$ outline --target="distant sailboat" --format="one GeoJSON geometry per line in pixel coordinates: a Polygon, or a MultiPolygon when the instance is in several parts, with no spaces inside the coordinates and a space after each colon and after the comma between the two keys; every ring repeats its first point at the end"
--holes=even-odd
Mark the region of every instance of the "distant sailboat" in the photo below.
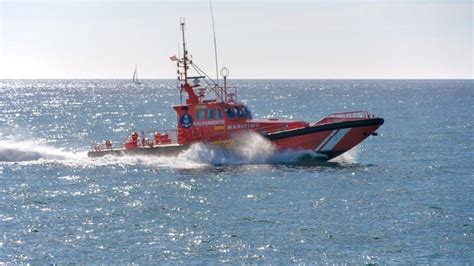
{"type": "Polygon", "coordinates": [[[133,78],[132,79],[134,84],[138,85],[142,84],[141,83],[138,78],[137,65],[135,65],[135,69],[133,74],[133,78]]]}

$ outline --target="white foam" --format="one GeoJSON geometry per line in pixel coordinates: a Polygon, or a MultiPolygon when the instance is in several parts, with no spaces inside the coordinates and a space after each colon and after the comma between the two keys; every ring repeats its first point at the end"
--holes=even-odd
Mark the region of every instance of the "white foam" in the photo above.
{"type": "Polygon", "coordinates": [[[288,162],[294,161],[303,155],[309,153],[306,151],[293,151],[277,152],[272,143],[258,134],[251,132],[247,132],[234,137],[235,145],[234,149],[227,149],[200,143],[193,144],[186,150],[175,156],[143,156],[143,155],[119,157],[107,156],[91,159],[94,165],[116,164],[135,165],[144,165],[156,168],[169,168],[180,169],[201,168],[216,165],[262,164],[288,162]]]}
{"type": "Polygon", "coordinates": [[[203,165],[228,165],[251,164],[263,164],[287,162],[292,162],[309,153],[308,151],[288,151],[278,152],[273,144],[268,140],[256,133],[252,132],[246,132],[234,137],[235,147],[231,149],[218,148],[218,147],[206,145],[201,143],[193,145],[187,150],[177,156],[176,160],[187,162],[191,161],[203,165]]]}
{"type": "Polygon", "coordinates": [[[36,142],[23,140],[19,141],[11,140],[2,140],[0,143],[0,162],[16,162],[31,161],[35,161],[43,159],[48,160],[71,160],[76,159],[80,156],[84,156],[72,152],[46,145],[36,142]]]}
{"type": "MultiPolygon", "coordinates": [[[[39,141],[20,141],[6,140],[0,141],[0,162],[29,164],[53,162],[62,164],[71,167],[95,167],[109,165],[142,165],[157,168],[190,169],[195,168],[201,168],[216,165],[264,164],[285,163],[295,162],[300,158],[307,155],[311,158],[319,158],[318,154],[312,151],[277,151],[272,143],[260,135],[255,133],[243,133],[234,138],[236,146],[232,149],[226,149],[199,143],[193,145],[189,148],[176,156],[145,156],[141,155],[118,157],[110,155],[98,158],[87,158],[87,152],[74,152],[44,144],[39,141]]],[[[358,149],[357,147],[331,161],[344,164],[352,164],[357,162],[356,159],[358,149]]]]}
{"type": "Polygon", "coordinates": [[[331,160],[331,162],[335,162],[344,165],[353,164],[357,164],[358,162],[357,160],[358,154],[360,151],[361,145],[359,144],[348,151],[335,158],[331,160]]]}

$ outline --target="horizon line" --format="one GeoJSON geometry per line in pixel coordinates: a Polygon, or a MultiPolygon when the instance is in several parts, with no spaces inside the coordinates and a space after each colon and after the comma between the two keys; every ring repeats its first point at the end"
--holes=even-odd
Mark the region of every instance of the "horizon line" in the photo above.
{"type": "MultiPolygon", "coordinates": [[[[468,78],[442,78],[444,77],[436,78],[271,78],[264,77],[260,78],[233,78],[228,80],[474,80],[474,77],[468,78]]],[[[132,80],[129,78],[0,78],[0,80],[132,80]]],[[[145,79],[140,79],[141,81],[152,80],[179,80],[175,78],[143,78],[145,79]]],[[[219,81],[223,81],[223,79],[219,79],[219,81]]]]}

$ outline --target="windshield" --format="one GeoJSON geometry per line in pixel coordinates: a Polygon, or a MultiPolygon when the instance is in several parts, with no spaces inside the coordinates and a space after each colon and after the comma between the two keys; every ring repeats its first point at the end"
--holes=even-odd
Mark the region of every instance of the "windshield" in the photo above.
{"type": "Polygon", "coordinates": [[[231,106],[225,109],[225,113],[227,114],[227,117],[232,119],[237,117],[241,118],[245,118],[250,119],[252,118],[251,114],[247,107],[242,105],[238,105],[240,106],[231,106]]]}
{"type": "Polygon", "coordinates": [[[234,111],[237,115],[239,117],[244,117],[245,115],[244,111],[240,108],[242,107],[234,107],[234,111]]]}
{"type": "Polygon", "coordinates": [[[233,112],[230,108],[226,108],[228,109],[225,109],[225,113],[227,114],[228,118],[235,118],[235,114],[233,112]]]}
{"type": "Polygon", "coordinates": [[[238,117],[251,118],[251,115],[249,109],[244,106],[237,106],[235,107],[234,108],[234,112],[236,113],[238,117]]]}
{"type": "Polygon", "coordinates": [[[246,106],[242,106],[242,108],[246,116],[246,117],[251,118],[252,118],[251,112],[250,111],[246,106]]]}

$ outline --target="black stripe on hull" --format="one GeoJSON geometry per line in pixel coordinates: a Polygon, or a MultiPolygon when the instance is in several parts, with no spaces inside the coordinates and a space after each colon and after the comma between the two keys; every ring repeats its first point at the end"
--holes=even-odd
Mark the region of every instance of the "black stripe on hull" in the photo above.
{"type": "Polygon", "coordinates": [[[381,118],[372,118],[374,119],[369,119],[350,121],[341,122],[322,125],[316,125],[303,128],[285,131],[278,132],[265,135],[265,137],[271,141],[288,138],[306,135],[318,132],[329,131],[340,129],[349,128],[363,127],[372,126],[381,126],[385,121],[381,118]]]}
{"type": "Polygon", "coordinates": [[[161,146],[152,148],[150,147],[130,149],[126,150],[127,149],[106,150],[96,151],[92,151],[88,152],[88,157],[92,158],[96,157],[100,157],[108,155],[118,156],[133,155],[151,155],[155,156],[166,155],[176,155],[183,151],[189,147],[189,145],[177,145],[175,146],[161,146]]]}

